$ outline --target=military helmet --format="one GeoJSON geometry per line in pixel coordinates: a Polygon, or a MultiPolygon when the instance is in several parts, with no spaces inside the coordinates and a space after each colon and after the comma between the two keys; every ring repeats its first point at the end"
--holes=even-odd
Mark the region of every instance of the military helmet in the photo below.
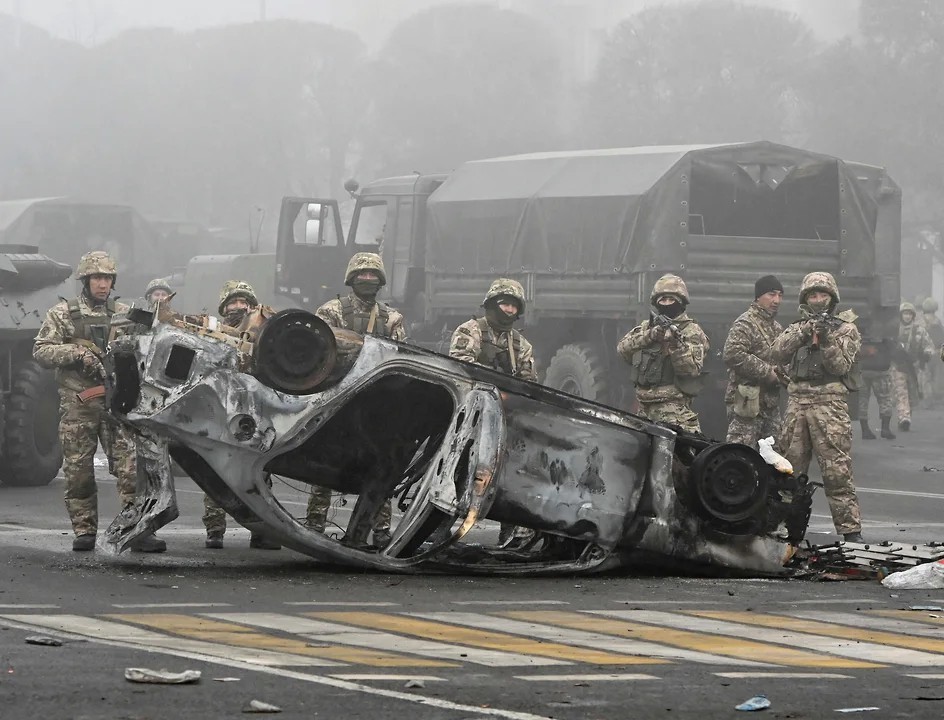
{"type": "Polygon", "coordinates": [[[937,311],[939,306],[936,300],[931,297],[929,297],[923,300],[922,306],[922,310],[926,313],[933,313],[937,311]]]}
{"type": "Polygon", "coordinates": [[[832,296],[834,301],[832,305],[839,304],[840,297],[836,281],[831,273],[818,271],[807,274],[802,281],[799,298],[800,304],[804,304],[809,293],[816,290],[826,292],[832,296]]]}
{"type": "Polygon", "coordinates": [[[688,305],[690,301],[686,284],[682,278],[673,274],[665,274],[656,281],[653,287],[650,298],[650,303],[654,303],[660,295],[675,295],[684,305],[688,305]]]}
{"type": "Polygon", "coordinates": [[[240,297],[246,299],[249,304],[254,307],[259,304],[255,291],[249,283],[242,281],[229,280],[224,283],[220,292],[220,301],[218,311],[220,315],[224,315],[226,305],[235,298],[240,297]]]}
{"type": "Polygon", "coordinates": [[[486,294],[482,304],[483,306],[491,300],[503,296],[512,298],[517,301],[519,308],[518,316],[523,315],[525,308],[525,294],[523,286],[516,280],[508,278],[497,278],[490,286],[486,294]]]}
{"type": "Polygon", "coordinates": [[[117,277],[117,265],[114,259],[105,251],[93,251],[83,255],[80,259],[77,266],[76,275],[79,280],[95,274],[102,274],[117,277]]]}
{"type": "Polygon", "coordinates": [[[379,254],[367,252],[359,252],[352,256],[347,266],[345,274],[345,285],[352,285],[354,276],[362,271],[368,270],[376,272],[379,276],[381,285],[386,285],[386,277],[385,270],[382,259],[379,254]]]}
{"type": "Polygon", "coordinates": [[[905,312],[911,312],[912,314],[916,314],[916,310],[915,305],[909,302],[901,302],[899,309],[899,315],[905,312]]]}
{"type": "Polygon", "coordinates": [[[152,280],[147,284],[145,292],[145,298],[149,298],[153,291],[158,290],[165,290],[168,294],[172,294],[174,291],[165,279],[161,278],[157,278],[152,280]]]}

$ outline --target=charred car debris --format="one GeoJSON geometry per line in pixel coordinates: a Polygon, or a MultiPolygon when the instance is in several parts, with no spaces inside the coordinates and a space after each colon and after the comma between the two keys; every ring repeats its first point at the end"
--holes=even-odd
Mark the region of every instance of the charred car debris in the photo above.
{"type": "Polygon", "coordinates": [[[265,530],[290,548],[322,561],[387,571],[510,574],[596,572],[629,566],[715,575],[781,575],[806,532],[815,487],[804,475],[782,474],[747,446],[721,443],[414,346],[331,328],[309,312],[291,308],[233,331],[210,316],[183,316],[159,306],[155,313],[134,309],[108,351],[108,401],[111,411],[134,431],[146,489],[109,526],[106,542],[118,552],[177,517],[171,458],[237,521],[251,530],[265,530]],[[269,475],[357,497],[348,523],[339,537],[308,528],[281,504],[266,481],[269,475]],[[533,532],[515,548],[482,541],[475,523],[485,519],[510,523],[533,532]],[[381,548],[368,543],[374,513],[390,497],[396,507],[390,542],[381,548]]]}

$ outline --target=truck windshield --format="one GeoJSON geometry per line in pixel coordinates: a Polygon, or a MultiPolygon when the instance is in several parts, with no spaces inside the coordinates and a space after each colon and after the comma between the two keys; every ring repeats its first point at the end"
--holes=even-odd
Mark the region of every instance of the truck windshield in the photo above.
{"type": "Polygon", "coordinates": [[[361,203],[358,214],[356,230],[353,240],[354,245],[366,245],[379,246],[382,250],[383,240],[388,218],[388,203],[384,201],[366,202],[361,203]]]}

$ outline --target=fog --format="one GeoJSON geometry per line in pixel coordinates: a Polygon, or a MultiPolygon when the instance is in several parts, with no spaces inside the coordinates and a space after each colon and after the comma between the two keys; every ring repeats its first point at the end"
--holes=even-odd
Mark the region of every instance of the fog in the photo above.
{"type": "Polygon", "coordinates": [[[281,196],[289,194],[343,195],[342,182],[351,175],[363,182],[390,174],[449,170],[466,160],[539,150],[769,140],[886,167],[903,189],[907,268],[928,266],[942,227],[942,112],[944,108],[944,4],[928,0],[808,0],[648,2],[643,0],[508,0],[457,3],[429,0],[163,0],[0,0],[0,200],[57,195],[129,204],[148,217],[184,219],[242,235],[264,215],[263,234],[270,242],[281,196]]]}

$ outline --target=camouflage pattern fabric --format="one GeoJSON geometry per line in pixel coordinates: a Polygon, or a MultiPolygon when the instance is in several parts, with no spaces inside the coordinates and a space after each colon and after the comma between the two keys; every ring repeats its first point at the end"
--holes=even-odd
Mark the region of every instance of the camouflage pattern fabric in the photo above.
{"type": "MultiPolygon", "coordinates": [[[[919,375],[922,365],[928,362],[933,356],[934,348],[927,330],[913,320],[911,323],[900,322],[898,340],[904,352],[911,361],[910,365],[904,361],[892,363],[891,373],[899,421],[911,419],[911,410],[917,406],[922,395],[922,389],[919,384],[919,375]]],[[[913,306],[904,302],[901,307],[915,312],[913,306]]]]}
{"type": "Polygon", "coordinates": [[[483,305],[493,298],[501,296],[507,296],[515,299],[520,303],[519,317],[524,313],[525,307],[525,294],[523,286],[516,280],[508,278],[497,278],[490,286],[483,300],[483,305]]]}
{"type": "Polygon", "coordinates": [[[891,417],[894,411],[893,392],[892,381],[890,371],[867,371],[862,371],[862,383],[859,390],[858,403],[858,417],[863,420],[867,419],[871,395],[875,395],[879,408],[879,414],[881,418],[891,417]]]}
{"type": "Polygon", "coordinates": [[[673,295],[679,299],[684,305],[688,305],[690,301],[686,284],[682,278],[673,274],[665,274],[655,282],[650,297],[650,302],[654,304],[658,297],[665,295],[673,295]]]}
{"type": "Polygon", "coordinates": [[[83,255],[78,262],[76,272],[76,278],[81,279],[96,274],[110,275],[117,276],[118,269],[115,261],[106,251],[92,251],[83,255]]]}
{"type": "MultiPolygon", "coordinates": [[[[204,494],[204,512],[202,520],[206,530],[207,537],[215,537],[222,538],[227,528],[226,513],[224,509],[220,506],[208,495],[204,494]]],[[[272,488],[272,482],[271,475],[267,474],[265,478],[265,482],[268,487],[272,488]]]]}
{"type": "MultiPolygon", "coordinates": [[[[306,525],[312,529],[324,532],[326,527],[328,512],[331,506],[332,492],[328,487],[314,486],[309,497],[306,510],[306,525]]],[[[374,532],[389,532],[392,518],[392,501],[388,500],[381,505],[374,519],[373,528],[374,532]]]]}
{"type": "Polygon", "coordinates": [[[253,307],[259,304],[257,296],[252,286],[248,282],[233,280],[227,280],[222,287],[219,296],[219,300],[218,311],[220,315],[224,315],[226,305],[232,300],[240,297],[246,300],[249,305],[253,307]]]}
{"type": "MultiPolygon", "coordinates": [[[[861,348],[861,335],[853,320],[854,315],[840,313],[835,316],[845,320],[840,326],[829,330],[821,337],[823,368],[829,375],[841,378],[849,373],[861,348]]],[[[776,340],[772,352],[772,359],[779,364],[789,365],[800,348],[810,345],[813,338],[816,321],[810,317],[791,323],[776,340]]],[[[813,397],[822,399],[845,398],[849,391],[845,384],[839,380],[818,384],[791,376],[787,396],[798,396],[813,397]]]]}
{"type": "Polygon", "coordinates": [[[484,344],[491,344],[501,352],[509,353],[509,342],[513,344],[512,333],[518,334],[519,342],[519,350],[514,355],[514,376],[525,380],[537,382],[537,374],[534,366],[533,347],[519,331],[513,330],[509,332],[498,331],[488,324],[484,333],[477,319],[472,319],[459,325],[453,333],[448,354],[454,358],[475,364],[486,365],[484,361],[483,348],[484,344]]]}
{"type": "Polygon", "coordinates": [[[676,425],[689,432],[700,432],[700,426],[698,416],[692,407],[693,398],[688,396],[683,398],[649,402],[643,402],[636,394],[639,401],[639,414],[655,422],[661,422],[676,425]]]}
{"type": "Polygon", "coordinates": [[[791,394],[788,401],[783,431],[778,445],[782,454],[793,465],[795,472],[807,473],[813,454],[817,457],[824,484],[824,488],[836,530],[840,534],[861,532],[860,511],[853,479],[851,452],[851,422],[845,397],[828,396],[819,398],[812,394],[798,395],[791,394]]]}
{"type": "Polygon", "coordinates": [[[911,421],[911,408],[917,404],[917,391],[913,378],[893,363],[889,372],[897,415],[899,422],[906,420],[911,421]]]}
{"type": "Polygon", "coordinates": [[[782,384],[779,380],[771,382],[772,374],[785,373],[785,368],[772,362],[771,358],[773,345],[783,328],[774,316],[755,301],[732,325],[724,344],[723,359],[728,371],[728,383],[724,398],[727,408],[728,423],[727,442],[737,442],[757,448],[757,440],[772,436],[778,438],[781,424],[780,413],[780,396],[782,384]],[[760,412],[756,418],[745,418],[737,415],[733,409],[736,387],[740,384],[759,387],[760,412]]]}
{"type": "Polygon", "coordinates": [[[355,276],[359,273],[365,271],[373,271],[378,275],[382,286],[386,284],[386,275],[385,270],[381,256],[375,253],[365,252],[361,252],[353,255],[349,261],[345,273],[345,285],[351,285],[355,276]]]}
{"type": "MultiPolygon", "coordinates": [[[[400,342],[405,341],[407,337],[403,315],[397,310],[387,305],[388,317],[385,328],[376,328],[375,334],[384,337],[400,342]]],[[[342,329],[352,329],[344,323],[342,303],[338,298],[328,301],[316,310],[315,314],[322,319],[331,327],[342,329]]],[[[353,305],[355,313],[361,312],[370,313],[374,303],[367,303],[352,292],[348,297],[353,305]]]]}
{"type": "Polygon", "coordinates": [[[107,454],[111,473],[116,478],[119,501],[122,508],[133,502],[136,491],[135,449],[132,439],[105,410],[103,397],[83,402],[77,400],[75,393],[65,389],[60,389],[60,417],[59,433],[64,459],[65,492],[64,497],[75,535],[96,534],[98,526],[97,493],[94,471],[94,457],[99,441],[107,454]]]}

